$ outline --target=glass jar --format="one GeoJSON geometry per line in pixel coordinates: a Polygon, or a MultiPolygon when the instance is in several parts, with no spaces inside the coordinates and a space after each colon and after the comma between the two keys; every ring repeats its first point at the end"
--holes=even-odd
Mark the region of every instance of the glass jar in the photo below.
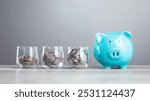
{"type": "Polygon", "coordinates": [[[23,68],[36,68],[37,65],[39,61],[38,51],[38,47],[34,46],[18,46],[17,48],[16,63],[18,67],[23,68]]]}
{"type": "Polygon", "coordinates": [[[75,68],[73,67],[78,68],[87,68],[88,64],[88,58],[89,54],[88,47],[72,47],[74,48],[68,47],[67,62],[68,60],[68,67],[75,68]]]}
{"type": "Polygon", "coordinates": [[[61,68],[63,66],[64,58],[64,54],[63,47],[61,46],[43,46],[43,49],[41,58],[43,66],[44,67],[49,68],[47,67],[54,68],[61,68]]]}

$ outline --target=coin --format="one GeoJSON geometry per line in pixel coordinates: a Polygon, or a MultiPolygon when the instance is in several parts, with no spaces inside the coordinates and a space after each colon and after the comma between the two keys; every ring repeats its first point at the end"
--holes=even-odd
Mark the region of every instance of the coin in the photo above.
{"type": "Polygon", "coordinates": [[[63,58],[61,56],[57,57],[56,56],[54,52],[45,52],[42,58],[42,60],[44,64],[44,65],[49,66],[51,66],[56,65],[54,66],[59,65],[59,63],[63,61],[63,58]]]}
{"type": "Polygon", "coordinates": [[[20,64],[23,65],[27,65],[25,66],[30,65],[36,65],[37,63],[37,59],[34,57],[22,55],[23,56],[19,56],[18,59],[20,64]]]}
{"type": "Polygon", "coordinates": [[[88,59],[88,55],[86,51],[82,49],[81,49],[76,48],[72,49],[68,55],[67,59],[69,64],[75,66],[81,66],[87,64],[88,59]]]}

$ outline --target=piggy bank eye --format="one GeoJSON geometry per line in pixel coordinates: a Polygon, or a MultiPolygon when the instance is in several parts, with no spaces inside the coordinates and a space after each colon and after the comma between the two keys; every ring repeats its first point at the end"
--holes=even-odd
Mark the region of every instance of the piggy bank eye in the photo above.
{"type": "Polygon", "coordinates": [[[110,43],[111,43],[110,39],[109,42],[110,43]]]}

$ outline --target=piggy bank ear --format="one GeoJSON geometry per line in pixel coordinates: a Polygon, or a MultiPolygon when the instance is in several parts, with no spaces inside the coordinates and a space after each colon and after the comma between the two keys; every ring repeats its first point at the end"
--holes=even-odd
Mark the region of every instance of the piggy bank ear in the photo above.
{"type": "Polygon", "coordinates": [[[123,32],[123,35],[130,39],[132,38],[132,36],[131,32],[127,31],[123,32]]]}
{"type": "Polygon", "coordinates": [[[96,41],[98,44],[102,41],[105,36],[106,38],[106,34],[105,34],[98,32],[96,34],[96,41]]]}

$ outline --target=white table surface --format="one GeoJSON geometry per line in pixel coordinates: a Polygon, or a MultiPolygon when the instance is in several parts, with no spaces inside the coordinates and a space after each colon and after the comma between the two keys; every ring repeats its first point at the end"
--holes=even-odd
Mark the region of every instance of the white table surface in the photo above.
{"type": "Polygon", "coordinates": [[[98,67],[89,67],[89,69],[18,69],[16,66],[12,65],[0,65],[0,83],[3,84],[125,84],[145,84],[149,83],[150,85],[150,66],[129,66],[129,69],[108,69],[110,70],[102,69],[98,69],[98,67]]]}

